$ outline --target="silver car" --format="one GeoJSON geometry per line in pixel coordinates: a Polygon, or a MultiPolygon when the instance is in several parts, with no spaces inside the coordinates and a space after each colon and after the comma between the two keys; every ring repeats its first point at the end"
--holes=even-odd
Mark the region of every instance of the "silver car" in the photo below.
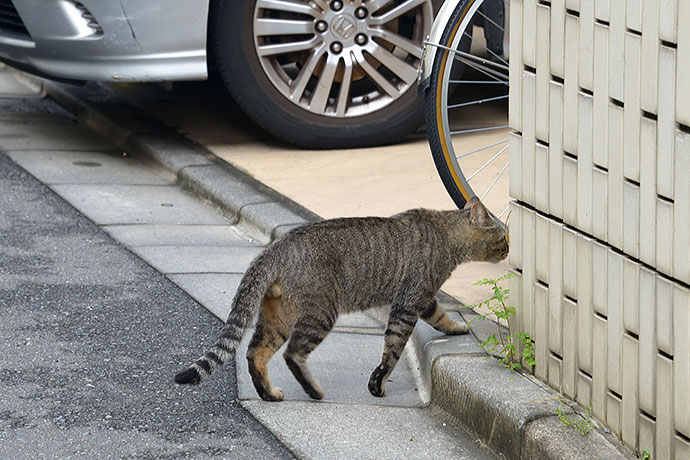
{"type": "Polygon", "coordinates": [[[210,66],[216,69],[232,96],[249,117],[269,132],[289,142],[309,147],[348,147],[386,143],[398,140],[422,123],[421,98],[415,90],[418,65],[422,54],[421,42],[430,29],[433,16],[433,0],[241,0],[0,0],[0,61],[51,78],[71,80],[132,81],[206,80],[210,66]]]}

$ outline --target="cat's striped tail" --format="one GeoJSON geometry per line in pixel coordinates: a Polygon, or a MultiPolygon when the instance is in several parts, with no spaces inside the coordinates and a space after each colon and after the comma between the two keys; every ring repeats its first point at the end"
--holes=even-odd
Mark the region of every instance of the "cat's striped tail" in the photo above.
{"type": "Polygon", "coordinates": [[[270,285],[276,281],[278,274],[275,268],[276,264],[272,263],[273,251],[267,250],[258,256],[252,263],[246,272],[241,281],[232,303],[232,309],[217,341],[213,347],[189,367],[176,375],[174,381],[179,384],[198,384],[231,358],[242,337],[243,333],[258,310],[265,294],[270,285]]]}

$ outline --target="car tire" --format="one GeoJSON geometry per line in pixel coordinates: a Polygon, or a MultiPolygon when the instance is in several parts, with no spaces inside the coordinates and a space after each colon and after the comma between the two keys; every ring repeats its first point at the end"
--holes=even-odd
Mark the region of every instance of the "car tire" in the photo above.
{"type": "Polygon", "coordinates": [[[423,106],[425,98],[417,92],[416,84],[409,87],[404,94],[378,110],[358,116],[342,117],[320,115],[309,111],[292,102],[276,88],[262,66],[254,44],[253,26],[256,0],[217,0],[211,2],[209,22],[209,42],[210,56],[222,80],[234,99],[248,117],[267,132],[291,144],[317,149],[330,148],[351,148],[387,144],[400,141],[412,131],[422,125],[424,118],[423,106]]]}

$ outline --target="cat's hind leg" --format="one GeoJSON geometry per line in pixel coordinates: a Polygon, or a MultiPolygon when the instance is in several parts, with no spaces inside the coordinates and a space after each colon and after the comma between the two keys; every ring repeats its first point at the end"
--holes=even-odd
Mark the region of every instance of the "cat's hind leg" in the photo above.
{"type": "Polygon", "coordinates": [[[388,378],[398,361],[401,355],[410,335],[414,328],[418,318],[418,310],[393,303],[388,320],[384,338],[384,349],[382,359],[380,364],[371,374],[368,384],[368,389],[373,396],[381,397],[385,395],[385,384],[388,378]]]}
{"type": "Polygon", "coordinates": [[[285,321],[284,315],[281,314],[282,303],[280,297],[264,297],[257,322],[255,332],[250,342],[247,355],[250,376],[257,392],[262,399],[269,401],[281,401],[284,397],[283,390],[273,385],[268,374],[267,365],[272,356],[284,343],[289,335],[289,326],[285,321]]]}
{"type": "Polygon", "coordinates": [[[313,398],[319,400],[323,398],[324,393],[318,382],[311,373],[306,363],[308,356],[325,338],[334,326],[337,316],[336,311],[328,312],[321,310],[315,312],[311,309],[311,314],[302,316],[296,323],[284,354],[284,358],[288,367],[308,395],[313,398]]]}
{"type": "Polygon", "coordinates": [[[435,329],[449,335],[454,335],[467,334],[469,330],[468,326],[464,323],[457,323],[450,319],[446,312],[439,306],[437,300],[433,299],[421,313],[421,318],[435,329]]]}

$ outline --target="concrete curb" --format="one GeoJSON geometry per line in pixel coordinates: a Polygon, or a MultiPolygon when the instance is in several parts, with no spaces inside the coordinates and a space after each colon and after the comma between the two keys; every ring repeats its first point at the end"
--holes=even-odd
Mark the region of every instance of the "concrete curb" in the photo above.
{"type": "MultiPolygon", "coordinates": [[[[571,427],[566,427],[556,416],[556,409],[562,407],[556,393],[533,378],[508,370],[493,359],[487,359],[486,354],[474,343],[458,346],[458,342],[433,333],[431,328],[417,327],[407,350],[409,359],[419,364],[414,372],[427,393],[432,405],[460,422],[499,455],[511,459],[635,459],[614,437],[597,429],[584,436],[571,427]]],[[[194,144],[131,105],[105,86],[92,82],[80,88],[25,76],[43,84],[48,95],[77,115],[80,122],[125,150],[144,154],[173,173],[183,188],[218,207],[226,216],[257,240],[268,243],[296,226],[321,219],[317,215],[234,167],[216,158],[202,146],[194,144]]],[[[577,418],[572,409],[566,408],[565,413],[577,418]]],[[[444,293],[440,300],[453,302],[444,293]]]]}

